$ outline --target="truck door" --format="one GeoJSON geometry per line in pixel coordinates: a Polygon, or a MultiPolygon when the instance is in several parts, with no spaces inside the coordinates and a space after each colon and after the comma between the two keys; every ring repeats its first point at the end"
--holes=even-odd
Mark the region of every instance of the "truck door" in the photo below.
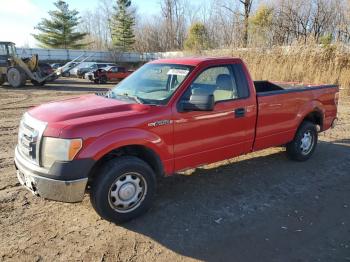
{"type": "Polygon", "coordinates": [[[126,76],[126,69],[123,67],[119,67],[118,70],[118,79],[124,79],[126,76]]]}
{"type": "Polygon", "coordinates": [[[255,98],[249,95],[249,88],[241,64],[236,64],[232,65],[225,65],[206,68],[199,74],[188,88],[180,99],[188,100],[194,89],[201,89],[201,92],[206,92],[214,95],[215,101],[215,106],[213,111],[200,111],[180,112],[176,111],[174,114],[174,145],[175,167],[176,171],[233,157],[250,151],[253,143],[255,130],[256,112],[256,103],[255,98]]]}

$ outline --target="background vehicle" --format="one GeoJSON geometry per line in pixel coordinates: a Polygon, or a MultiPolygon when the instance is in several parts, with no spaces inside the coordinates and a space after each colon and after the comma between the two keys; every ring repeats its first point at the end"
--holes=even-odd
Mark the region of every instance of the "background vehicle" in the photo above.
{"type": "Polygon", "coordinates": [[[52,69],[55,69],[53,70],[60,68],[58,67],[62,67],[64,65],[61,63],[55,63],[51,64],[52,69]]]}
{"type": "Polygon", "coordinates": [[[115,66],[115,64],[111,63],[94,63],[87,67],[79,68],[77,71],[77,76],[80,78],[84,78],[85,73],[97,70],[97,69],[104,68],[108,66],[115,66]]]}
{"type": "Polygon", "coordinates": [[[11,42],[0,42],[0,85],[7,81],[12,87],[19,87],[25,85],[27,79],[31,80],[32,83],[36,85],[42,85],[46,82],[46,77],[42,74],[38,66],[39,61],[38,59],[38,55],[34,55],[30,58],[18,58],[16,51],[15,44],[11,42]]]}
{"type": "Polygon", "coordinates": [[[107,67],[98,69],[94,71],[89,72],[85,74],[85,79],[87,79],[96,83],[104,84],[105,83],[113,81],[118,81],[122,80],[134,72],[132,70],[128,70],[124,67],[118,66],[109,66],[107,67]]]}
{"type": "Polygon", "coordinates": [[[76,77],[78,77],[78,70],[82,69],[83,68],[88,68],[92,65],[96,63],[94,62],[84,62],[80,64],[71,70],[70,71],[70,75],[76,77]]]}
{"type": "Polygon", "coordinates": [[[19,181],[33,192],[44,198],[67,202],[81,202],[88,184],[90,188],[90,197],[93,207],[101,217],[114,222],[125,222],[145,212],[150,206],[155,194],[157,177],[170,175],[177,172],[274,146],[285,146],[288,156],[293,160],[304,161],[310,158],[316,147],[319,132],[324,131],[335,125],[337,119],[338,89],[337,85],[320,85],[296,87],[287,83],[281,85],[267,81],[253,81],[245,65],[240,59],[228,58],[184,58],[159,60],[146,64],[106,94],[81,96],[76,98],[45,104],[32,109],[25,114],[20,124],[18,144],[15,151],[15,162],[19,181]]]}
{"type": "Polygon", "coordinates": [[[65,71],[62,75],[64,77],[70,77],[71,75],[72,69],[73,71],[75,67],[76,68],[79,64],[80,63],[73,62],[71,63],[68,65],[67,64],[67,69],[65,71]]]}
{"type": "MultiPolygon", "coordinates": [[[[69,70],[71,70],[89,58],[89,56],[85,58],[81,61],[77,63],[77,60],[84,56],[82,55],[78,57],[58,68],[48,75],[40,69],[38,55],[36,54],[29,58],[19,58],[17,55],[15,44],[11,42],[0,42],[0,85],[7,82],[13,87],[20,87],[25,85],[27,80],[31,81],[33,85],[37,85],[39,86],[44,85],[46,81],[50,78],[51,80],[60,76],[69,76],[69,70]]],[[[41,64],[44,71],[48,72],[50,65],[46,64],[41,64]]]]}
{"type": "Polygon", "coordinates": [[[54,71],[50,64],[44,63],[39,62],[38,65],[38,66],[40,70],[42,75],[46,77],[47,76],[48,76],[47,81],[52,81],[56,79],[58,77],[52,73],[54,73],[54,71]]]}

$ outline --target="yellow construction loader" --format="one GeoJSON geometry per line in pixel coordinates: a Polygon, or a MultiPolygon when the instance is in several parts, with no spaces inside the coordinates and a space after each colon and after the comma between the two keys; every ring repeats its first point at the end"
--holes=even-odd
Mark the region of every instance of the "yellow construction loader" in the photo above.
{"type": "Polygon", "coordinates": [[[7,82],[13,87],[17,88],[25,85],[27,80],[31,81],[33,85],[41,86],[45,84],[46,80],[54,75],[58,77],[72,69],[78,65],[83,62],[91,56],[87,57],[78,63],[74,62],[82,57],[82,55],[73,60],[67,63],[63,66],[55,70],[52,74],[45,76],[42,73],[38,65],[39,60],[37,53],[30,58],[22,58],[18,57],[16,50],[15,44],[11,42],[0,42],[0,85],[7,82]]]}

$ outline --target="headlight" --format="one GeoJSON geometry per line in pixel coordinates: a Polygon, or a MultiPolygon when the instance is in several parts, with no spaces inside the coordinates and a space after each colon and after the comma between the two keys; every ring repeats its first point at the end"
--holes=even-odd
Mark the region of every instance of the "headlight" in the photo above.
{"type": "Polygon", "coordinates": [[[47,137],[43,138],[41,155],[42,165],[45,167],[50,168],[55,161],[69,161],[73,160],[82,147],[82,139],[66,139],[47,137]]]}

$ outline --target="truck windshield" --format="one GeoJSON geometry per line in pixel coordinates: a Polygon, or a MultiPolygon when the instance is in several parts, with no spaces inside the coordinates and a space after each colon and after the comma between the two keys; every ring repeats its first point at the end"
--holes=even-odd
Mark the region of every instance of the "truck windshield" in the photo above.
{"type": "Polygon", "coordinates": [[[16,48],[15,45],[9,45],[8,50],[10,56],[17,56],[16,52],[16,48]]]}
{"type": "Polygon", "coordinates": [[[162,105],[166,104],[177,89],[189,74],[193,67],[184,65],[166,64],[146,64],[117,85],[106,95],[110,98],[125,100],[126,99],[131,99],[139,103],[148,104],[153,104],[162,105]]]}

